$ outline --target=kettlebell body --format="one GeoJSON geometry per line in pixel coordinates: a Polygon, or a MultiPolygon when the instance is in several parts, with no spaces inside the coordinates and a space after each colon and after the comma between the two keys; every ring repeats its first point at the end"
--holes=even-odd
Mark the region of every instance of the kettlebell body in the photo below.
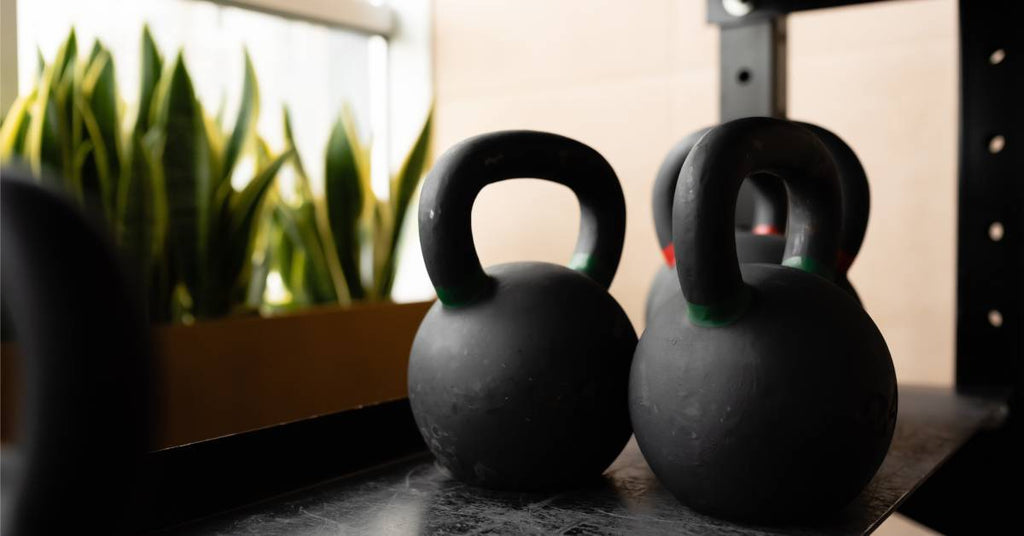
{"type": "Polygon", "coordinates": [[[778,265],[750,264],[742,266],[743,279],[754,295],[747,313],[727,330],[694,326],[685,321],[686,304],[680,292],[650,321],[638,346],[631,377],[632,422],[645,456],[659,480],[683,502],[700,510],[728,517],[771,521],[803,518],[840,509],[865,486],[885,456],[895,423],[896,395],[893,367],[882,336],[866,313],[836,285],[820,277],[793,277],[795,269],[778,265]],[[678,349],[714,349],[714,353],[678,349]]]}
{"type": "Polygon", "coordinates": [[[548,263],[513,263],[496,266],[486,271],[496,284],[493,294],[467,307],[449,308],[438,302],[430,309],[414,341],[409,372],[409,391],[421,433],[442,466],[462,480],[491,487],[517,489],[551,488],[599,475],[618,454],[630,435],[627,400],[630,355],[636,346],[636,335],[624,312],[604,289],[576,271],[548,263]]]}
{"type": "Polygon", "coordinates": [[[520,131],[494,133],[470,139],[444,154],[426,180],[420,206],[421,241],[428,271],[441,299],[429,310],[414,339],[409,363],[409,397],[418,428],[440,465],[462,481],[491,488],[529,490],[569,486],[600,475],[624,446],[631,433],[628,411],[628,375],[637,337],[625,313],[606,290],[617,265],[624,236],[624,200],[614,172],[596,152],[578,142],[550,134],[520,131]],[[477,191],[490,182],[517,177],[538,177],[566,184],[576,193],[581,205],[581,233],[571,269],[549,263],[523,262],[498,265],[482,271],[469,235],[469,211],[477,191]]]}
{"type": "Polygon", "coordinates": [[[709,514],[749,521],[785,521],[818,516],[837,510],[858,494],[883,461],[895,426],[897,398],[895,374],[888,348],[873,321],[851,296],[831,282],[839,243],[839,191],[835,164],[820,139],[794,123],[768,118],[749,118],[722,124],[699,141],[681,170],[674,210],[674,246],[679,255],[677,270],[682,291],[656,312],[638,344],[630,377],[630,413],[639,446],[657,477],[681,501],[709,514]],[[790,232],[782,265],[738,263],[731,220],[736,195],[743,178],[759,172],[772,172],[785,182],[790,195],[790,232]]]}

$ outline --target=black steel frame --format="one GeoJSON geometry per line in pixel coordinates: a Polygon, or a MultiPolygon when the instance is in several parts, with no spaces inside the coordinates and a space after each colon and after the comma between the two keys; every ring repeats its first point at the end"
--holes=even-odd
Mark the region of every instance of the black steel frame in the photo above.
{"type": "Polygon", "coordinates": [[[1021,316],[1024,311],[1024,224],[1021,213],[1024,202],[1024,151],[1020,148],[1024,139],[1024,106],[1020,101],[1024,93],[1020,54],[1024,53],[1018,19],[1010,16],[1012,2],[981,2],[960,0],[960,115],[957,330],[957,386],[967,390],[987,390],[1010,387],[1019,395],[1024,384],[1021,316]]]}
{"type": "Polygon", "coordinates": [[[795,12],[876,2],[880,0],[720,0],[709,0],[707,12],[708,21],[721,26],[745,25],[752,22],[776,18],[795,12]],[[742,5],[749,11],[742,15],[731,13],[729,9],[730,3],[734,6],[742,5]]]}

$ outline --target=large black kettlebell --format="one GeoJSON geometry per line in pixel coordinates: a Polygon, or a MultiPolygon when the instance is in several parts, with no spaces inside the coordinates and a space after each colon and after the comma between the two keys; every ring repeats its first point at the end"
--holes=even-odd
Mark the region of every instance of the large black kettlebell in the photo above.
{"type": "Polygon", "coordinates": [[[897,402],[895,373],[885,341],[866,311],[831,281],[836,263],[840,221],[837,170],[826,146],[809,130],[786,120],[750,118],[728,122],[706,134],[694,147],[680,174],[673,215],[677,268],[682,293],[657,311],[638,344],[630,379],[630,411],[639,446],[657,477],[682,502],[712,514],[745,520],[780,521],[826,514],[843,506],[863,488],[884,458],[894,430],[897,402]],[[743,179],[761,172],[782,178],[789,194],[789,221],[784,265],[738,263],[733,225],[736,196],[743,179]]]}
{"type": "MultiPolygon", "coordinates": [[[[847,276],[847,271],[858,253],[865,234],[870,208],[870,195],[866,174],[856,154],[842,139],[827,129],[808,123],[799,123],[816,134],[830,151],[839,171],[842,213],[841,236],[835,279],[836,284],[860,301],[847,276]]],[[[680,169],[693,146],[709,129],[704,129],[688,135],[672,149],[660,167],[654,185],[652,204],[656,232],[665,263],[658,271],[647,296],[646,317],[648,322],[656,309],[680,291],[675,268],[675,257],[672,242],[672,204],[680,169]]],[[[755,193],[754,225],[750,231],[740,230],[736,232],[737,255],[740,263],[781,263],[786,239],[779,231],[785,229],[785,191],[778,182],[770,177],[756,176],[749,179],[755,193]]]]}
{"type": "Polygon", "coordinates": [[[110,243],[69,202],[33,183],[27,175],[5,168],[0,183],[3,299],[16,328],[23,392],[17,443],[4,449],[1,531],[4,535],[115,534],[130,532],[139,466],[149,447],[151,398],[149,345],[141,308],[129,290],[110,243]]]}
{"type": "Polygon", "coordinates": [[[613,169],[596,151],[578,142],[555,134],[508,130],[470,138],[450,149],[439,160],[424,181],[419,208],[420,239],[426,267],[439,299],[422,321],[411,350],[408,382],[410,401],[419,430],[440,464],[461,480],[486,487],[524,490],[566,486],[600,474],[623,448],[631,433],[628,412],[628,374],[637,336],[623,310],[607,291],[619,263],[625,229],[625,205],[621,188],[613,169]],[[482,269],[471,234],[471,208],[480,189],[497,181],[522,177],[541,178],[562,184],[574,191],[581,208],[580,233],[569,268],[547,263],[518,262],[482,269]]]}

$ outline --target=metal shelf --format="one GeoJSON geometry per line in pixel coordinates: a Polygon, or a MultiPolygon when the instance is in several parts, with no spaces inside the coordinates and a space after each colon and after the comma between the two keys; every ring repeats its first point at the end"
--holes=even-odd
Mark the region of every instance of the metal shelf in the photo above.
{"type": "Polygon", "coordinates": [[[960,394],[946,388],[905,386],[901,388],[899,414],[892,446],[878,473],[857,499],[837,515],[812,524],[768,527],[736,524],[702,515],[682,506],[659,484],[632,440],[602,479],[589,487],[552,494],[505,493],[476,489],[450,479],[436,467],[428,453],[186,527],[177,527],[167,533],[196,535],[349,533],[406,536],[425,534],[461,535],[480,534],[586,534],[590,535],[751,534],[863,534],[871,532],[960,447],[983,427],[997,425],[1005,414],[1003,403],[960,394]]]}

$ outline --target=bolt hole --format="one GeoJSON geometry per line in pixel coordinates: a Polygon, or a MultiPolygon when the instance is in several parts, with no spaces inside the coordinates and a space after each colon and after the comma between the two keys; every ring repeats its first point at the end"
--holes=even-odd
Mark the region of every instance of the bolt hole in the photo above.
{"type": "Polygon", "coordinates": [[[994,309],[989,311],[987,315],[989,324],[993,327],[998,328],[1003,325],[1003,317],[1000,311],[994,309]]]}
{"type": "Polygon", "coordinates": [[[1005,147],[1006,143],[1005,137],[1001,135],[997,135],[992,137],[989,141],[988,145],[988,149],[991,154],[997,154],[1001,152],[1005,147]]]}
{"type": "Polygon", "coordinates": [[[997,222],[990,224],[988,231],[989,238],[994,242],[1000,242],[1004,236],[1004,227],[1001,222],[997,222]]]}
{"type": "Polygon", "coordinates": [[[997,65],[1002,63],[1006,57],[1006,53],[1004,49],[1000,48],[993,51],[989,57],[989,61],[991,65],[997,65]]]}
{"type": "Polygon", "coordinates": [[[744,84],[748,83],[751,78],[751,72],[747,69],[741,69],[737,75],[737,79],[740,84],[744,84]]]}

